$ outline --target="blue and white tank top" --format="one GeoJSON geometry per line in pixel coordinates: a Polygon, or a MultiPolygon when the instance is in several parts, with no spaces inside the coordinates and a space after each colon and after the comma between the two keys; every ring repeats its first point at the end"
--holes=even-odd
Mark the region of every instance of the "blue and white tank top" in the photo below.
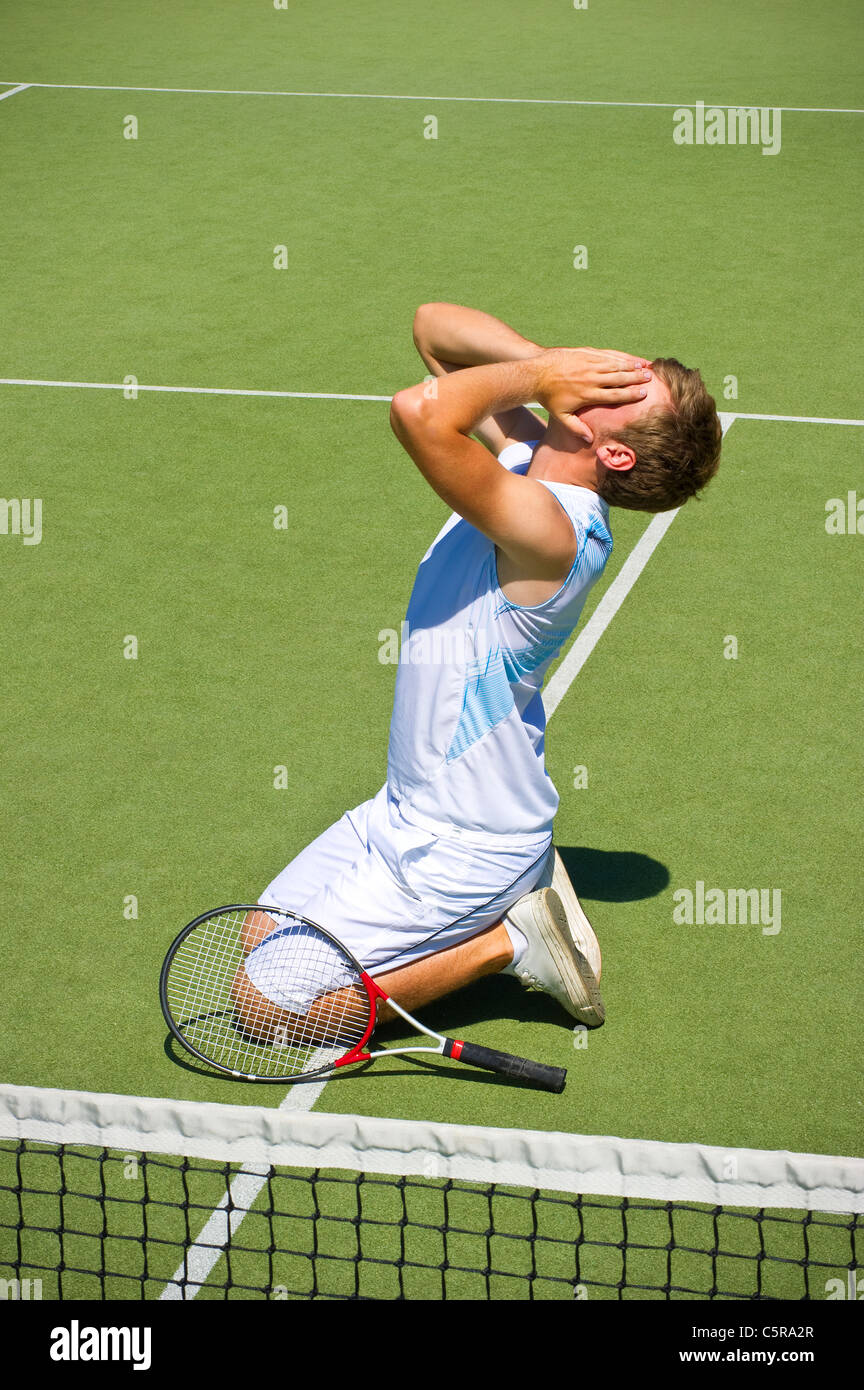
{"type": "MultiPolygon", "coordinates": [[[[508,601],[498,585],[495,543],[455,513],[438,535],[419,566],[407,612],[398,670],[388,752],[388,789],[406,820],[434,831],[482,843],[507,841],[519,843],[550,833],[559,798],[544,762],[545,713],[540,692],[546,670],[576,627],[589,591],[602,572],[612,548],[607,505],[593,490],[541,478],[569,516],[579,545],[571,570],[556,593],[540,605],[525,608],[508,601]]],[[[498,462],[515,472],[526,473],[536,444],[513,444],[503,451],[498,462]]]]}

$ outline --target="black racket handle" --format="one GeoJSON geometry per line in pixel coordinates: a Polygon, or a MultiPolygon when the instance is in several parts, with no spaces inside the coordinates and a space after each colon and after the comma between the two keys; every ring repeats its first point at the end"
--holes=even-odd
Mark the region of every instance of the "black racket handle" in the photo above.
{"type": "Polygon", "coordinates": [[[566,1069],[546,1065],[467,1042],[448,1039],[443,1050],[444,1055],[459,1061],[525,1081],[536,1087],[558,1093],[563,1091],[566,1078],[566,1069]]]}

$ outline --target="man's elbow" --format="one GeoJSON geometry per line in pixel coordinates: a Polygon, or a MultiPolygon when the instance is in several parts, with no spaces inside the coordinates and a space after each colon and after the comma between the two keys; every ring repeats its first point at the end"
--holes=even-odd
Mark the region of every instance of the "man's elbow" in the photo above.
{"type": "Polygon", "coordinates": [[[435,313],[440,307],[436,302],[421,304],[416,310],[413,321],[413,336],[414,344],[421,353],[429,346],[431,322],[435,313]]]}
{"type": "Polygon", "coordinates": [[[422,400],[418,397],[416,388],[406,388],[396,393],[392,399],[390,409],[390,425],[396,437],[402,441],[416,433],[420,423],[420,419],[422,400]]]}

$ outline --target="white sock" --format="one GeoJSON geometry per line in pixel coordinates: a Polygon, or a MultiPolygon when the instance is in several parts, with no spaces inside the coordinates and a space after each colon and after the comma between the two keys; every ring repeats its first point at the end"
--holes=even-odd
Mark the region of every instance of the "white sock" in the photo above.
{"type": "Polygon", "coordinates": [[[520,929],[513,924],[509,917],[505,916],[503,921],[513,948],[513,959],[500,973],[504,975],[515,975],[518,963],[528,946],[527,939],[520,929]]]}

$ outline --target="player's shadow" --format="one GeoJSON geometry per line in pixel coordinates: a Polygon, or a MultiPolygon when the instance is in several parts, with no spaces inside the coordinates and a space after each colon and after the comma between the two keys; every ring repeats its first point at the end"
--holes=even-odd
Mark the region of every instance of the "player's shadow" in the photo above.
{"type": "MultiPolygon", "coordinates": [[[[656,896],[670,884],[670,874],[665,864],[637,851],[602,850],[586,847],[572,847],[557,845],[558,851],[579,898],[597,902],[629,902],[656,896]]],[[[590,908],[586,906],[586,912],[590,920],[590,908]]]]}

